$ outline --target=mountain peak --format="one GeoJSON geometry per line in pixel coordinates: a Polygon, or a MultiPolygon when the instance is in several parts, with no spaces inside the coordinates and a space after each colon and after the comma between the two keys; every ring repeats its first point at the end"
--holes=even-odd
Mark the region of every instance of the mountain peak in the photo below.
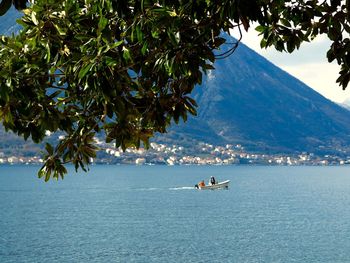
{"type": "Polygon", "coordinates": [[[338,149],[347,149],[350,142],[350,112],[327,99],[300,81],[241,43],[233,55],[223,60],[218,60],[215,64],[215,70],[209,71],[203,80],[203,84],[195,89],[194,97],[197,101],[199,106],[198,117],[191,118],[188,123],[172,129],[176,133],[192,137],[202,141],[207,141],[219,144],[241,144],[252,150],[278,152],[312,151],[317,152],[322,151],[326,152],[338,149]]]}

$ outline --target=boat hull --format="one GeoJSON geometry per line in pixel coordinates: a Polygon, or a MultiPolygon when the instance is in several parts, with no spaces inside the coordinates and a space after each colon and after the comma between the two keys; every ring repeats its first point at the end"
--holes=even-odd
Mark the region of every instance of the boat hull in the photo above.
{"type": "Polygon", "coordinates": [[[227,181],[220,182],[216,184],[213,185],[199,186],[200,191],[201,190],[209,190],[224,189],[228,189],[230,181],[231,180],[225,180],[227,181]]]}

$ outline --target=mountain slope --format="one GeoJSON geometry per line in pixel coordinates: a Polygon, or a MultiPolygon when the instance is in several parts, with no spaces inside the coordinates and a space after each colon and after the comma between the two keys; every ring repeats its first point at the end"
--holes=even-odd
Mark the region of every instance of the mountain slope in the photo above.
{"type": "Polygon", "coordinates": [[[20,27],[17,23],[16,25],[16,19],[20,17],[22,13],[13,8],[11,8],[5,15],[1,16],[0,17],[0,34],[5,35],[9,35],[18,31],[20,27]]]}
{"type": "Polygon", "coordinates": [[[217,61],[215,65],[216,70],[209,72],[201,87],[197,87],[194,96],[199,105],[199,112],[198,117],[192,118],[187,124],[171,129],[171,136],[183,137],[190,136],[199,140],[222,144],[227,143],[235,144],[240,143],[253,150],[285,152],[302,151],[319,151],[323,150],[332,151],[338,148],[347,148],[350,143],[350,112],[325,98],[298,80],[274,65],[247,47],[242,43],[232,56],[224,60],[217,61]]]}

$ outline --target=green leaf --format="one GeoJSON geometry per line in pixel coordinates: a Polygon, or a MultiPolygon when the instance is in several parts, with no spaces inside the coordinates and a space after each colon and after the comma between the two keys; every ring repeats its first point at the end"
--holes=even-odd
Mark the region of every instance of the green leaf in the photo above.
{"type": "Polygon", "coordinates": [[[144,43],[141,50],[142,55],[145,55],[148,49],[148,46],[147,42],[144,42],[144,43]]]}
{"type": "Polygon", "coordinates": [[[110,49],[113,49],[119,46],[125,42],[123,40],[119,40],[121,41],[118,41],[114,43],[110,46],[110,49]]]}
{"type": "Polygon", "coordinates": [[[336,57],[334,53],[333,49],[331,49],[327,51],[327,56],[328,62],[330,62],[334,61],[334,60],[336,57]]]}
{"type": "Polygon", "coordinates": [[[48,182],[50,178],[51,174],[51,170],[48,170],[45,175],[45,180],[44,178],[45,182],[48,182]]]}
{"type": "Polygon", "coordinates": [[[104,59],[107,66],[113,67],[119,64],[118,63],[118,62],[115,58],[106,56],[104,59]]]}
{"type": "Polygon", "coordinates": [[[102,16],[101,15],[98,25],[98,29],[101,31],[105,29],[105,28],[108,24],[108,19],[102,16]]]}
{"type": "Polygon", "coordinates": [[[263,48],[267,48],[267,43],[265,39],[262,39],[260,42],[260,47],[263,48]]]}
{"type": "Polygon", "coordinates": [[[136,28],[137,40],[140,42],[142,42],[143,38],[143,34],[140,26],[137,26],[136,28]]]}
{"type": "Polygon", "coordinates": [[[279,19],[281,20],[282,25],[283,25],[287,27],[291,27],[291,26],[290,22],[286,19],[284,18],[279,19]]]}
{"type": "Polygon", "coordinates": [[[128,48],[124,47],[123,48],[123,58],[127,61],[131,60],[130,50],[128,48]]]}
{"type": "Polygon", "coordinates": [[[46,53],[46,60],[49,64],[51,58],[51,54],[50,47],[48,42],[45,43],[46,53]]]}
{"type": "Polygon", "coordinates": [[[44,169],[45,166],[44,166],[39,170],[38,174],[38,178],[42,178],[45,174],[46,173],[44,169]]]}
{"type": "Polygon", "coordinates": [[[66,29],[61,28],[58,24],[54,24],[54,25],[60,36],[65,36],[66,34],[66,29]]]}
{"type": "Polygon", "coordinates": [[[287,50],[290,54],[291,53],[293,52],[295,48],[295,44],[293,39],[291,39],[291,40],[287,42],[287,50]]]}
{"type": "Polygon", "coordinates": [[[48,154],[53,155],[54,150],[51,144],[47,143],[46,142],[45,148],[48,153],[48,154]]]}
{"type": "Polygon", "coordinates": [[[256,27],[255,30],[261,33],[263,33],[264,32],[266,27],[261,25],[260,25],[256,27]]]}
{"type": "Polygon", "coordinates": [[[159,32],[156,30],[152,31],[151,30],[151,34],[153,38],[158,39],[159,37],[159,32]]]}
{"type": "Polygon", "coordinates": [[[32,22],[36,25],[40,24],[39,23],[36,17],[36,12],[34,11],[31,12],[31,16],[32,22]]]}
{"type": "Polygon", "coordinates": [[[79,73],[78,77],[80,78],[78,79],[83,79],[86,75],[91,69],[93,65],[94,64],[86,64],[80,69],[79,73]]]}

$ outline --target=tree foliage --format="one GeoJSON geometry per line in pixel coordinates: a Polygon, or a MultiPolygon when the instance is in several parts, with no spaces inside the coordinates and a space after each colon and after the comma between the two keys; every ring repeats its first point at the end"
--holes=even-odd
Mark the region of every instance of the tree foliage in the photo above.
{"type": "MultiPolygon", "coordinates": [[[[37,0],[22,11],[25,15],[18,21],[23,28],[17,36],[0,36],[0,118],[7,130],[11,130],[26,139],[30,137],[36,142],[43,141],[46,131],[54,132],[61,131],[66,135],[56,146],[46,144],[45,162],[38,175],[48,181],[51,176],[57,179],[66,173],[64,163],[71,162],[77,167],[85,169],[91,158],[95,157],[97,149],[94,142],[95,133],[105,132],[106,142],[113,142],[124,149],[148,144],[148,140],[157,132],[164,133],[172,121],[186,120],[189,114],[196,114],[196,103],[190,96],[194,87],[202,82],[202,74],[212,68],[215,60],[229,55],[237,48],[237,43],[227,43],[221,32],[248,29],[252,22],[259,22],[257,29],[262,35],[261,47],[274,46],[277,50],[291,52],[300,47],[302,42],[311,40],[320,34],[326,34],[332,42],[327,55],[329,61],[336,60],[341,67],[340,76],[337,81],[344,89],[350,81],[349,1],[293,1],[247,0],[243,1],[189,0],[164,1],[104,0],[99,1],[85,0],[37,0]]],[[[5,13],[13,2],[17,8],[24,9],[26,1],[1,0],[0,14],[5,13]]]]}

